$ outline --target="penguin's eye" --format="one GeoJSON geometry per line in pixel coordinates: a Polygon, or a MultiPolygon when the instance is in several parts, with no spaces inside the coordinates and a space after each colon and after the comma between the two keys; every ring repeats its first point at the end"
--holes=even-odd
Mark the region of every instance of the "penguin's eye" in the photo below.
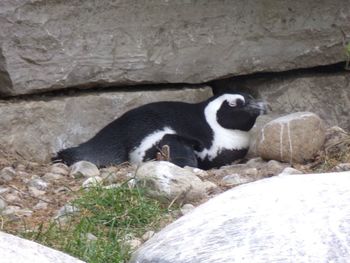
{"type": "Polygon", "coordinates": [[[228,105],[231,107],[243,107],[245,103],[244,101],[240,99],[235,99],[237,100],[228,101],[228,105]]]}

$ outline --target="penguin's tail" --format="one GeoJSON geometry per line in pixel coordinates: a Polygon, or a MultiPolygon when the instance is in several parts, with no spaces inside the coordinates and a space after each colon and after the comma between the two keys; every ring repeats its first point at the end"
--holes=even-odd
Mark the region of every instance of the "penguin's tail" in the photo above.
{"type": "Polygon", "coordinates": [[[74,148],[70,148],[59,151],[55,156],[51,158],[51,162],[56,163],[60,162],[64,163],[69,166],[75,163],[76,162],[83,160],[84,159],[78,158],[77,159],[76,147],[72,147],[74,148]]]}

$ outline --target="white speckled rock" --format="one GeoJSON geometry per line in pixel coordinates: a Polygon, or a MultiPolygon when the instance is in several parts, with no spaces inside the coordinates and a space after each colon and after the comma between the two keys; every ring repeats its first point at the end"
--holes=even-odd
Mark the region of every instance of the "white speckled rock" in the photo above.
{"type": "Polygon", "coordinates": [[[47,247],[39,244],[32,241],[26,240],[6,233],[0,232],[0,253],[2,262],[11,263],[27,262],[46,263],[83,263],[83,261],[79,260],[61,252],[47,247]]]}
{"type": "Polygon", "coordinates": [[[309,112],[297,112],[276,119],[266,124],[262,129],[258,137],[257,144],[258,153],[262,158],[282,161],[292,163],[303,163],[307,160],[311,159],[318,150],[320,150],[324,143],[326,130],[324,122],[316,114],[309,112]]]}
{"type": "Polygon", "coordinates": [[[350,255],[350,172],[323,174],[299,174],[278,176],[239,186],[227,191],[203,204],[166,227],[143,245],[133,256],[130,263],[234,263],[275,263],[279,262],[288,263],[302,262],[313,263],[343,263],[348,262],[350,255]]]}
{"type": "Polygon", "coordinates": [[[148,194],[164,202],[172,202],[174,199],[178,202],[188,202],[197,201],[207,196],[206,191],[206,185],[192,172],[186,169],[177,166],[169,162],[163,161],[157,162],[148,162],[141,165],[136,172],[136,181],[138,186],[145,188],[148,194]]]}
{"type": "Polygon", "coordinates": [[[75,177],[73,178],[88,177],[92,177],[99,176],[100,174],[100,172],[96,165],[90,162],[84,161],[79,161],[72,165],[71,168],[70,176],[75,177]]]}

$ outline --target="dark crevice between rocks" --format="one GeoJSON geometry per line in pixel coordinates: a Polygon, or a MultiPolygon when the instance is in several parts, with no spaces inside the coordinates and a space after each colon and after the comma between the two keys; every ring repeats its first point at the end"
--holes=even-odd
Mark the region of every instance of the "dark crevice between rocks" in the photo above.
{"type": "Polygon", "coordinates": [[[284,79],[304,77],[311,76],[315,77],[319,76],[340,74],[347,72],[350,74],[350,71],[345,69],[346,62],[341,62],[333,64],[308,68],[295,69],[281,72],[262,72],[245,75],[243,75],[215,80],[208,82],[207,85],[211,86],[214,94],[221,94],[225,92],[240,91],[244,91],[256,96],[258,90],[251,86],[253,83],[257,84],[261,84],[268,81],[280,79],[284,79]]]}
{"type": "Polygon", "coordinates": [[[345,69],[346,61],[334,64],[309,68],[296,69],[280,72],[262,72],[219,79],[197,84],[185,83],[167,83],[127,85],[106,84],[102,85],[87,84],[74,87],[69,87],[62,89],[32,94],[28,94],[13,96],[0,96],[0,100],[6,101],[43,100],[49,100],[55,98],[69,96],[79,96],[102,92],[143,92],[150,91],[179,89],[186,88],[192,88],[194,89],[208,86],[212,87],[214,94],[220,94],[225,92],[240,91],[244,91],[256,95],[257,90],[251,87],[251,83],[261,83],[275,79],[298,78],[298,77],[313,76],[328,74],[341,74],[349,71],[345,69]]]}
{"type": "Polygon", "coordinates": [[[187,88],[191,88],[195,89],[200,88],[207,86],[206,84],[198,84],[176,83],[161,83],[159,84],[149,84],[127,85],[115,85],[111,84],[100,86],[102,85],[96,85],[96,86],[89,84],[61,89],[44,92],[30,94],[26,94],[14,96],[0,96],[0,100],[13,102],[18,101],[31,101],[48,100],[61,97],[83,96],[84,95],[95,94],[103,92],[105,93],[112,92],[141,92],[163,90],[173,90],[187,88]]]}

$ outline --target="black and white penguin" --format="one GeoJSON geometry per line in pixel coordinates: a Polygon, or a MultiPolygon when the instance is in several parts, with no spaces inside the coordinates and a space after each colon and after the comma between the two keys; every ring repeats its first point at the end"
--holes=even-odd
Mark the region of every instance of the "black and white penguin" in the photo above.
{"type": "Polygon", "coordinates": [[[106,126],[92,138],[76,147],[69,148],[58,152],[54,160],[60,160],[69,165],[81,160],[89,161],[101,167],[113,164],[118,164],[129,161],[137,164],[155,158],[158,147],[164,144],[170,144],[170,155],[184,155],[184,161],[172,161],[176,164],[193,166],[197,166],[202,169],[208,169],[225,165],[244,157],[249,147],[249,131],[253,126],[257,117],[266,111],[265,103],[255,100],[247,94],[227,94],[217,95],[203,102],[194,104],[168,101],[147,104],[126,112],[120,117],[106,126]],[[192,160],[195,156],[196,161],[192,160]]]}

